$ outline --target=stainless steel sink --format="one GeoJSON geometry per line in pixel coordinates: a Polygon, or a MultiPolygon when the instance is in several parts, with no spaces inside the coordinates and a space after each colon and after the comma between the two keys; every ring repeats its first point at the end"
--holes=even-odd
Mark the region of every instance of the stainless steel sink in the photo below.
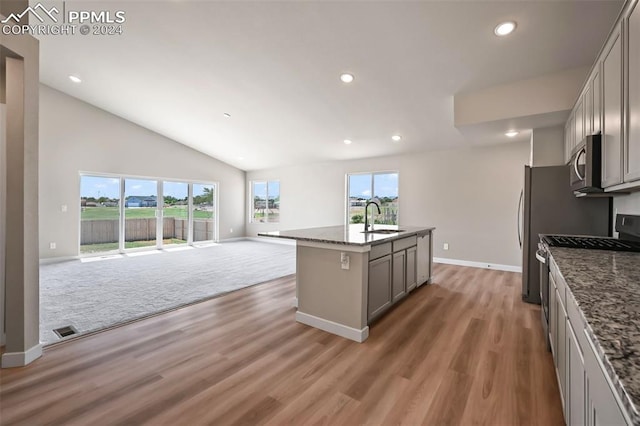
{"type": "Polygon", "coordinates": [[[380,229],[378,230],[362,231],[362,233],[369,234],[389,234],[403,232],[405,231],[400,229],[399,230],[385,229],[380,229]]]}

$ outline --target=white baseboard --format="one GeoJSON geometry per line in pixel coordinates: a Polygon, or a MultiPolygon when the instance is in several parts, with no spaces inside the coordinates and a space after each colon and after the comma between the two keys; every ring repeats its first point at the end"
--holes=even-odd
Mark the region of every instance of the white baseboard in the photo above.
{"type": "Polygon", "coordinates": [[[7,352],[2,355],[1,364],[1,368],[8,368],[21,367],[25,366],[29,364],[38,358],[42,355],[42,346],[38,344],[24,352],[7,352]]]}
{"type": "Polygon", "coordinates": [[[295,240],[287,239],[272,237],[246,237],[245,239],[247,240],[254,241],[271,243],[289,245],[295,246],[296,245],[296,241],[295,240]]]}
{"type": "Polygon", "coordinates": [[[247,240],[247,237],[231,237],[233,238],[228,238],[222,239],[217,242],[221,243],[229,242],[242,241],[247,240]]]}
{"type": "Polygon", "coordinates": [[[367,326],[360,330],[311,315],[303,313],[298,310],[295,317],[297,321],[303,324],[311,326],[336,335],[361,343],[367,339],[369,334],[369,327],[367,326]]]}
{"type": "Polygon", "coordinates": [[[81,258],[78,256],[61,256],[63,257],[42,258],[39,260],[39,264],[41,265],[57,263],[64,262],[72,260],[77,260],[81,258]]]}
{"type": "Polygon", "coordinates": [[[493,269],[512,272],[522,273],[522,267],[518,266],[498,264],[470,261],[454,259],[442,258],[438,258],[434,257],[432,262],[438,263],[472,267],[487,269],[493,269]]]}

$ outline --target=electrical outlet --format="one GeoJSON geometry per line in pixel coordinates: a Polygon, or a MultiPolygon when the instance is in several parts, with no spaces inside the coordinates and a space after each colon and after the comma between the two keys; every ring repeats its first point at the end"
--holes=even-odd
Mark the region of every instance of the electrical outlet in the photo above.
{"type": "Polygon", "coordinates": [[[233,228],[230,228],[230,233],[233,233],[233,228]]]}
{"type": "Polygon", "coordinates": [[[346,252],[345,254],[344,252],[342,253],[341,254],[341,269],[348,270],[350,269],[350,259],[346,252]]]}
{"type": "Polygon", "coordinates": [[[445,250],[449,250],[449,243],[444,243],[443,245],[443,249],[445,250]]]}
{"type": "Polygon", "coordinates": [[[67,212],[68,210],[68,208],[66,204],[65,205],[61,205],[61,212],[67,212]]]}
{"type": "Polygon", "coordinates": [[[55,250],[56,248],[56,243],[54,242],[50,242],[49,247],[51,250],[55,250]]]}

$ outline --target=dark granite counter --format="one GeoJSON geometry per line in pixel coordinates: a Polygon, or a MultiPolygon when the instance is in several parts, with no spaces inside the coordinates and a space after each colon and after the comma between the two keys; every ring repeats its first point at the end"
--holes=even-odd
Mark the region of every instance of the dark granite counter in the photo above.
{"type": "Polygon", "coordinates": [[[559,248],[550,247],[550,252],[578,305],[587,324],[586,328],[599,353],[610,379],[624,404],[634,424],[640,424],[640,259],[640,253],[630,253],[609,251],[559,248]]]}
{"type": "Polygon", "coordinates": [[[345,245],[354,245],[358,246],[373,245],[406,237],[413,235],[419,235],[434,231],[434,227],[403,226],[381,225],[374,225],[374,230],[383,230],[396,231],[388,234],[370,233],[363,233],[364,224],[354,224],[347,226],[337,226],[313,228],[283,231],[275,231],[258,233],[259,236],[281,238],[312,242],[345,245]]]}

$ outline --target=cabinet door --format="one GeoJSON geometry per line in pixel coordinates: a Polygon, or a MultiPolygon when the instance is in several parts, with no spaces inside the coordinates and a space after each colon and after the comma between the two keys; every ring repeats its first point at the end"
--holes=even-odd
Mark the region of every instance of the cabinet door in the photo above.
{"type": "Polygon", "coordinates": [[[597,134],[601,132],[602,126],[602,110],[601,93],[602,89],[601,82],[601,76],[599,66],[601,64],[596,64],[596,70],[593,77],[592,84],[593,108],[593,121],[592,134],[597,134]]]}
{"type": "Polygon", "coordinates": [[[416,288],[417,284],[417,247],[412,247],[406,250],[406,291],[408,292],[416,288]]]}
{"type": "Polygon", "coordinates": [[[586,385],[585,380],[584,363],[583,356],[580,350],[575,333],[569,322],[567,322],[567,361],[568,365],[567,370],[567,409],[568,415],[567,420],[567,424],[571,426],[581,426],[585,424],[586,405],[585,400],[586,396],[585,387],[586,385]]]}
{"type": "Polygon", "coordinates": [[[591,79],[587,82],[587,87],[583,96],[584,112],[584,136],[591,135],[593,134],[593,118],[594,114],[593,107],[593,80],[591,79]]]}
{"type": "Polygon", "coordinates": [[[623,81],[622,74],[622,40],[620,26],[619,24],[614,31],[604,51],[602,72],[603,86],[602,163],[602,186],[606,188],[622,182],[622,125],[623,121],[622,96],[622,85],[623,81]]]}
{"type": "Polygon", "coordinates": [[[564,147],[565,163],[569,163],[571,156],[571,148],[572,150],[571,144],[572,144],[571,140],[571,136],[572,124],[571,119],[569,119],[566,124],[565,127],[565,134],[564,132],[565,140],[564,147]]]}
{"type": "Polygon", "coordinates": [[[393,254],[393,265],[392,294],[392,302],[394,302],[402,297],[406,294],[406,251],[402,250],[393,254]]]}
{"type": "Polygon", "coordinates": [[[625,139],[624,162],[624,181],[628,182],[640,179],[640,65],[640,8],[636,2],[627,21],[628,37],[628,46],[627,50],[628,54],[628,109],[627,113],[628,127],[627,137],[625,139]]]}
{"type": "Polygon", "coordinates": [[[566,349],[566,333],[567,319],[564,307],[559,294],[556,294],[557,312],[557,362],[556,366],[557,370],[562,403],[566,421],[568,420],[567,411],[567,393],[566,378],[567,374],[566,349]]]}
{"type": "Polygon", "coordinates": [[[576,104],[574,112],[574,144],[573,148],[579,144],[583,140],[584,136],[584,106],[583,99],[581,96],[576,104]]]}
{"type": "Polygon", "coordinates": [[[392,256],[390,254],[370,262],[369,263],[369,270],[368,277],[369,281],[368,294],[368,320],[370,321],[383,312],[391,305],[392,256]]]}
{"type": "Polygon", "coordinates": [[[626,418],[615,397],[612,389],[604,375],[604,368],[598,360],[595,349],[589,337],[587,336],[588,345],[584,350],[585,370],[588,381],[588,388],[587,386],[589,408],[588,417],[588,424],[594,426],[611,426],[632,424],[626,418]]]}
{"type": "Polygon", "coordinates": [[[557,295],[556,297],[557,292],[554,280],[551,273],[549,273],[549,286],[550,284],[549,293],[549,336],[551,349],[554,361],[554,365],[557,365],[557,334],[558,314],[557,295]]]}

